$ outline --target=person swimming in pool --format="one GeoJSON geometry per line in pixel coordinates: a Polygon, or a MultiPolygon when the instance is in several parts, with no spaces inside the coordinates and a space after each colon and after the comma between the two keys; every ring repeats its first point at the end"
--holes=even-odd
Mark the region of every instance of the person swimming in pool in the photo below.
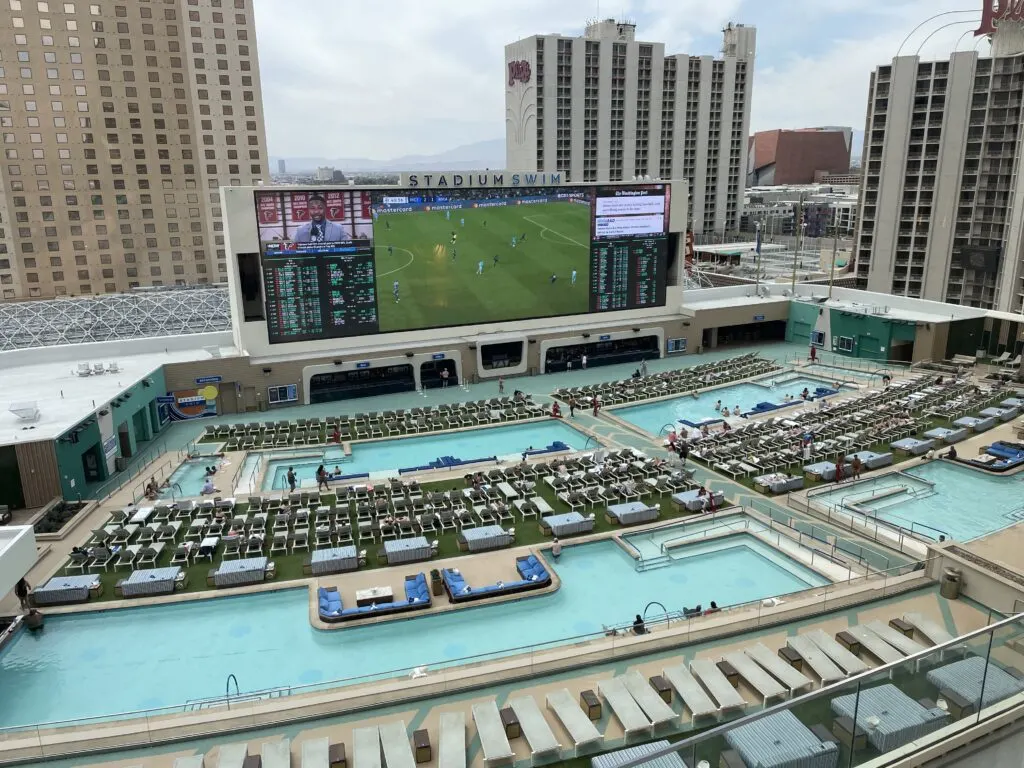
{"type": "Polygon", "coordinates": [[[717,400],[714,406],[714,410],[719,413],[722,409],[722,404],[721,400],[717,400]]]}

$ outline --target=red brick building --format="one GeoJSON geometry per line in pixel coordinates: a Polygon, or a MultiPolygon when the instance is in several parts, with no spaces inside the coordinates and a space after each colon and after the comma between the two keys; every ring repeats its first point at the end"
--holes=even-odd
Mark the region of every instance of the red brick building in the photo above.
{"type": "Polygon", "coordinates": [[[815,173],[847,173],[850,167],[850,140],[852,132],[847,129],[827,129],[810,128],[791,130],[775,130],[759,132],[750,138],[750,147],[748,155],[748,186],[764,186],[815,183],[815,173]]]}

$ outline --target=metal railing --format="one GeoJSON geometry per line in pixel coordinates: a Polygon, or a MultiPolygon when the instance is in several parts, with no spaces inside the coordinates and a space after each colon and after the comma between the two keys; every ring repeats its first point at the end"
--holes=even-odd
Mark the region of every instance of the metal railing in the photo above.
{"type": "MultiPolygon", "coordinates": [[[[874,529],[872,540],[880,543],[887,542],[891,546],[895,535],[903,552],[904,537],[909,536],[922,544],[938,541],[940,537],[951,538],[951,534],[947,531],[919,522],[894,516],[909,523],[909,527],[888,519],[880,518],[874,510],[863,510],[853,503],[847,503],[847,499],[858,494],[852,490],[858,484],[874,484],[888,477],[901,476],[934,488],[936,483],[902,472],[896,472],[886,476],[856,481],[849,486],[852,492],[844,495],[838,502],[823,501],[816,497],[835,492],[835,487],[811,490],[807,494],[807,512],[821,515],[823,507],[827,521],[847,528],[852,532],[862,533],[874,529]],[[886,528],[891,533],[887,539],[878,539],[878,527],[886,528]],[[859,517],[862,521],[861,526],[864,531],[858,531],[856,521],[859,517]],[[928,535],[924,531],[930,531],[936,535],[928,535]],[[843,520],[844,515],[849,521],[843,520]]],[[[875,486],[875,489],[881,491],[896,490],[898,486],[894,485],[875,486]]],[[[792,506],[791,495],[789,501],[792,506]]]]}
{"type": "Polygon", "coordinates": [[[1024,628],[1024,612],[992,622],[999,612],[989,611],[985,626],[940,644],[790,700],[709,729],[700,734],[617,764],[617,768],[630,768],[651,763],[661,757],[675,754],[690,766],[705,764],[718,765],[721,752],[734,747],[729,735],[738,729],[780,712],[789,711],[808,728],[820,724],[827,713],[837,718],[852,709],[852,720],[873,748],[845,749],[838,753],[847,768],[865,763],[883,764],[879,756],[898,750],[898,759],[905,759],[964,730],[996,718],[1018,719],[1024,703],[1024,691],[997,691],[986,685],[989,675],[1011,676],[1013,668],[1024,665],[1024,656],[1015,646],[1024,628]],[[881,712],[871,692],[882,686],[894,686],[896,698],[903,697],[911,707],[930,712],[938,727],[930,730],[922,728],[901,738],[887,736],[887,731],[879,729],[881,712]],[[965,706],[952,707],[943,688],[931,680],[931,670],[957,657],[977,656],[984,660],[976,696],[963,696],[965,706]],[[935,696],[935,702],[918,700],[925,690],[935,696]],[[1009,674],[1002,667],[1011,667],[1009,674]]]}
{"type": "MultiPolygon", "coordinates": [[[[232,710],[240,719],[228,725],[218,720],[189,723],[190,737],[225,736],[231,731],[305,719],[303,714],[289,709],[278,712],[254,707],[265,699],[327,691],[403,678],[429,683],[431,696],[493,684],[493,672],[480,666],[515,656],[514,679],[552,673],[553,662],[549,652],[573,647],[572,659],[565,662],[566,669],[606,663],[616,658],[639,656],[661,650],[661,646],[653,647],[634,635],[632,620],[593,632],[443,661],[419,661],[413,665],[376,673],[307,684],[239,692],[239,699],[232,698],[232,710]]],[[[106,730],[102,747],[106,750],[181,738],[170,716],[197,709],[197,703],[207,699],[192,699],[176,705],[0,728],[0,753],[13,740],[22,740],[21,750],[30,749],[37,757],[54,757],[82,752],[67,735],[66,729],[94,727],[121,720],[117,736],[106,730]]],[[[720,607],[713,615],[750,612],[748,622],[759,628],[792,621],[787,612],[788,604],[800,599],[800,611],[818,614],[858,601],[858,595],[849,591],[851,584],[882,583],[870,594],[873,601],[917,586],[901,581],[894,591],[889,582],[908,573],[908,565],[817,587],[720,607]]],[[[664,632],[672,632],[672,647],[693,641],[693,635],[704,631],[703,614],[684,614],[682,610],[671,610],[644,621],[649,626],[644,638],[657,640],[664,632]]],[[[397,697],[416,695],[414,689],[397,697]]]]}
{"type": "Polygon", "coordinates": [[[105,483],[88,495],[101,502],[123,488],[142,472],[147,466],[166,452],[166,442],[162,440],[133,459],[129,468],[116,474],[105,483]]]}

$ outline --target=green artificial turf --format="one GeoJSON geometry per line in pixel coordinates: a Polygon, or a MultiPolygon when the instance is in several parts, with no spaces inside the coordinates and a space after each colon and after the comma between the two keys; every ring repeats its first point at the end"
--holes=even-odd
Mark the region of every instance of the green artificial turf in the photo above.
{"type": "Polygon", "coordinates": [[[558,202],[451,211],[450,221],[442,210],[382,215],[374,227],[380,331],[384,332],[585,313],[589,311],[590,257],[590,207],[576,203],[558,202]],[[399,301],[393,300],[394,281],[399,282],[399,301]],[[577,270],[576,285],[571,284],[571,271],[577,270]],[[483,262],[483,274],[477,274],[479,261],[483,262]]]}
{"type": "MultiPolygon", "coordinates": [[[[302,571],[303,562],[310,556],[310,551],[286,555],[274,554],[271,558],[277,566],[276,582],[306,578],[302,571]]],[[[204,559],[184,568],[188,575],[187,592],[216,591],[206,584],[207,572],[221,561],[219,548],[213,563],[204,559]]],[[[516,516],[515,523],[506,525],[516,528],[516,546],[523,546],[549,542],[550,538],[543,535],[536,520],[529,519],[524,522],[516,516]]],[[[457,532],[448,532],[428,535],[439,542],[438,559],[453,557],[468,554],[459,550],[457,544],[457,532]]],[[[132,572],[128,567],[116,571],[102,572],[98,574],[104,586],[101,601],[116,599],[115,586],[118,580],[126,577],[132,572]]],[[[687,514],[675,512],[669,494],[648,496],[646,500],[650,505],[661,503],[661,519],[665,520],[682,517],[687,514]]],[[[537,483],[538,493],[559,513],[569,511],[569,507],[558,499],[552,489],[544,483],[537,483]]],[[[424,493],[445,491],[465,487],[464,481],[460,480],[420,484],[424,493]]],[[[380,542],[355,546],[368,550],[367,565],[360,570],[388,567],[379,563],[375,552],[383,546],[380,542]]],[[[595,533],[614,529],[627,530],[607,522],[601,509],[596,507],[595,533]]],[[[156,567],[169,566],[175,546],[168,543],[158,560],[156,567]]],[[[415,564],[398,566],[404,574],[410,573],[410,567],[429,572],[431,561],[415,564]]],[[[269,529],[273,525],[270,519],[264,553],[269,556],[269,548],[273,535],[269,529]]],[[[322,503],[329,504],[335,500],[331,494],[321,494],[322,503]]],[[[184,540],[185,527],[179,533],[179,543],[184,540]]],[[[246,504],[238,504],[239,512],[246,509],[246,504]]]]}

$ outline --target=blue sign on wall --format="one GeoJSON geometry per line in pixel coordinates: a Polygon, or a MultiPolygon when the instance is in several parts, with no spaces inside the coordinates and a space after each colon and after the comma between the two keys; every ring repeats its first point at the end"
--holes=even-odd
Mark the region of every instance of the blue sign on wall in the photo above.
{"type": "Polygon", "coordinates": [[[223,379],[218,375],[214,376],[197,377],[194,382],[198,385],[211,384],[221,383],[223,379]]]}
{"type": "Polygon", "coordinates": [[[435,360],[441,360],[445,359],[445,354],[443,353],[436,353],[432,355],[432,359],[435,360]]]}
{"type": "Polygon", "coordinates": [[[356,368],[359,369],[365,369],[370,367],[371,363],[368,361],[363,361],[365,362],[360,362],[356,363],[356,368]]]}
{"type": "Polygon", "coordinates": [[[607,334],[599,336],[599,341],[606,341],[611,340],[611,336],[610,334],[607,334]]]}
{"type": "Polygon", "coordinates": [[[754,322],[760,322],[765,320],[765,315],[755,315],[754,318],[754,322]]]}
{"type": "Polygon", "coordinates": [[[155,398],[157,403],[168,404],[173,404],[177,399],[173,396],[159,396],[155,398]]]}

